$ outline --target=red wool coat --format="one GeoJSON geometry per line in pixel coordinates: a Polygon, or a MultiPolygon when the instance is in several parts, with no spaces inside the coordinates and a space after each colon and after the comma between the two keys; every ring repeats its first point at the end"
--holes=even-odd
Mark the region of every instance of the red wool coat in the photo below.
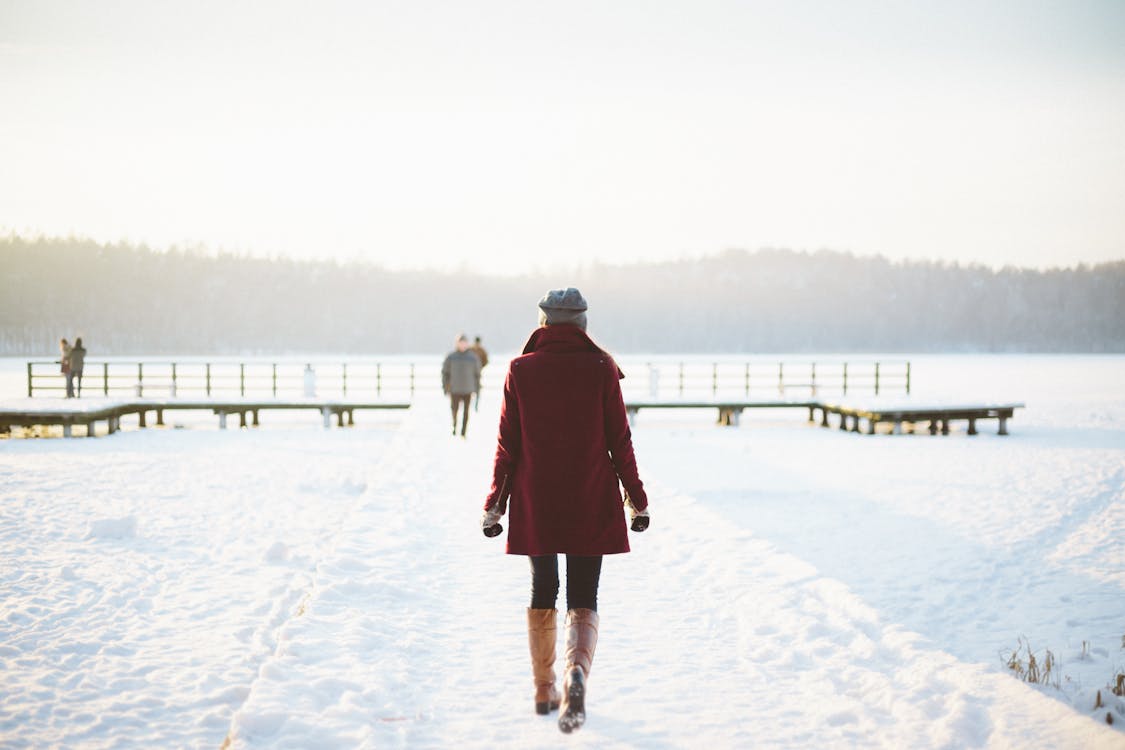
{"type": "Polygon", "coordinates": [[[565,553],[580,555],[603,555],[630,551],[619,481],[639,510],[647,507],[647,497],[638,473],[619,381],[623,376],[612,358],[575,325],[557,325],[537,329],[530,337],[523,354],[512,361],[506,377],[492,487],[484,505],[487,510],[509,493],[507,553],[526,555],[565,553]]]}

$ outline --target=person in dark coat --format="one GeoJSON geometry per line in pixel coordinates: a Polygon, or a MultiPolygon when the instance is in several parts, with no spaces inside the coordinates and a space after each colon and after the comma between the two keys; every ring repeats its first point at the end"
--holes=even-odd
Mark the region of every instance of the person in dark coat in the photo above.
{"type": "MultiPolygon", "coordinates": [[[[482,371],[487,366],[489,359],[486,349],[483,347],[480,336],[476,336],[473,344],[471,348],[473,352],[477,354],[482,371]]],[[[480,390],[478,389],[474,403],[474,411],[479,411],[480,390]]]]}
{"type": "Polygon", "coordinates": [[[73,377],[71,371],[70,361],[72,348],[67,339],[64,338],[59,341],[60,357],[59,363],[61,373],[64,375],[66,388],[66,398],[73,398],[73,377]]]}
{"type": "Polygon", "coordinates": [[[478,393],[480,389],[481,364],[476,354],[470,349],[467,337],[462,333],[456,340],[456,349],[445,357],[442,369],[442,382],[443,392],[450,397],[453,422],[453,435],[457,435],[457,413],[460,406],[462,410],[461,436],[465,437],[466,433],[470,402],[474,393],[478,393]]]}
{"type": "MultiPolygon", "coordinates": [[[[80,399],[84,364],[84,359],[86,354],[86,350],[83,345],[81,337],[77,337],[70,353],[70,377],[76,386],[76,394],[80,399]]],[[[71,388],[71,395],[73,395],[74,387],[71,388]]]]}
{"type": "Polygon", "coordinates": [[[531,604],[528,610],[528,635],[536,693],[536,712],[545,714],[562,704],[558,727],[566,733],[578,728],[585,721],[585,691],[598,635],[597,593],[603,555],[629,552],[625,514],[629,512],[634,531],[644,531],[649,522],[647,497],[638,471],[619,381],[624,376],[611,356],[597,346],[585,332],[587,303],[576,288],[551,290],[540,301],[540,327],[532,333],[520,356],[511,361],[505,381],[492,485],[485,502],[481,524],[486,537],[501,533],[501,517],[508,511],[507,553],[529,556],[532,574],[531,604]],[[559,554],[566,554],[567,636],[562,696],[556,689],[554,674],[559,554]]]}

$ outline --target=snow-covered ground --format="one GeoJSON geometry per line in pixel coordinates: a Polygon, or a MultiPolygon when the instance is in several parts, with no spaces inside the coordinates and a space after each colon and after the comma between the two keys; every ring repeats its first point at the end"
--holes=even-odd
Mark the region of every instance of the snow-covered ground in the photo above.
{"type": "Polygon", "coordinates": [[[262,429],[217,431],[214,417],[184,418],[189,429],[129,430],[95,440],[0,440],[0,747],[611,747],[1125,747],[1125,704],[1106,687],[1125,660],[1125,358],[915,357],[915,398],[1026,401],[1003,438],[984,423],[978,436],[865,436],[807,426],[804,411],[747,414],[739,428],[716,428],[714,412],[642,412],[634,433],[640,466],[652,498],[653,524],[628,555],[606,558],[599,602],[603,626],[590,684],[588,724],[570,737],[533,711],[524,619],[529,579],[526,560],[502,555],[502,539],[484,539],[476,525],[490,470],[498,394],[488,391],[466,441],[449,437],[441,396],[424,393],[410,412],[359,416],[357,428],[322,430],[317,416],[266,417],[262,429]],[[1048,649],[1055,660],[1049,685],[1027,685],[1002,666],[1023,639],[1043,666],[1048,649]],[[1107,707],[1093,710],[1098,689],[1107,707]]]}

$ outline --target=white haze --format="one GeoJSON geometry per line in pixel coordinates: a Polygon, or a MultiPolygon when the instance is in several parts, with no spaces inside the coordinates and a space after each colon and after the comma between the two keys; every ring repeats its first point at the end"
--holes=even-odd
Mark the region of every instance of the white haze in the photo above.
{"type": "Polygon", "coordinates": [[[184,242],[264,254],[364,259],[391,266],[512,272],[601,259],[613,262],[689,257],[733,247],[774,246],[1043,267],[1125,257],[1125,5],[1092,0],[1064,3],[698,3],[356,2],[0,2],[0,165],[0,230],[144,241],[161,247],[184,242]]]}

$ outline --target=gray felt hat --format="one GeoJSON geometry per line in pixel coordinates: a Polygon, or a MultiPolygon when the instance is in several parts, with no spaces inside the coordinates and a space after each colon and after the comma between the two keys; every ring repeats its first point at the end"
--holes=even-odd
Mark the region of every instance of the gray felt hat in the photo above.
{"type": "Polygon", "coordinates": [[[587,325],[586,311],[589,306],[579,290],[573,287],[565,289],[557,289],[548,291],[538,303],[540,309],[539,318],[539,325],[574,324],[585,330],[587,325]]]}

